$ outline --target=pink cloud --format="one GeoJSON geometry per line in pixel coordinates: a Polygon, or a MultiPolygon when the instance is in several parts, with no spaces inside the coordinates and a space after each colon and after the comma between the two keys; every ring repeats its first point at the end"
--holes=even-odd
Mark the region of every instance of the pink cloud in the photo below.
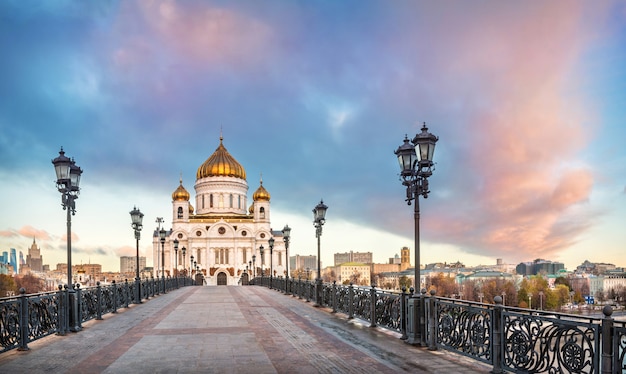
{"type": "Polygon", "coordinates": [[[591,139],[592,130],[583,126],[585,119],[594,116],[585,105],[568,95],[568,90],[575,82],[571,81],[577,60],[594,37],[586,23],[603,12],[600,8],[590,11],[577,4],[565,7],[559,2],[500,7],[487,15],[467,9],[470,14],[440,15],[451,18],[437,21],[446,28],[432,24],[434,31],[455,39],[454,47],[435,59],[446,59],[444,65],[436,66],[445,70],[444,91],[465,95],[465,108],[471,113],[463,131],[462,153],[457,167],[472,177],[462,186],[454,186],[458,200],[447,202],[449,209],[438,210],[431,227],[437,231],[438,238],[469,244],[473,250],[496,256],[508,255],[511,259],[520,260],[553,254],[575,243],[578,235],[591,226],[590,217],[581,222],[571,218],[572,208],[590,199],[594,178],[590,169],[578,162],[578,156],[591,139]],[[454,204],[467,207],[459,211],[454,204]]]}

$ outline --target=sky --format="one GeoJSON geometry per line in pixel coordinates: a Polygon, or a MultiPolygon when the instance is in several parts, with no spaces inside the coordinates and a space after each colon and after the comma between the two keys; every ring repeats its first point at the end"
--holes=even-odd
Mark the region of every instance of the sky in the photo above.
{"type": "Polygon", "coordinates": [[[15,248],[26,253],[35,237],[45,264],[67,263],[66,219],[51,162],[62,148],[83,170],[76,215],[72,217],[72,264],[101,263],[104,270],[119,271],[119,256],[135,256],[135,242],[129,213],[135,205],[145,214],[140,253],[152,265],[151,233],[156,217],[165,217],[165,227],[171,226],[171,196],[180,180],[193,197],[196,170],[218,147],[221,134],[226,148],[246,169],[250,200],[261,179],[271,195],[272,228],[292,227],[290,254],[315,255],[318,250],[311,210],[321,199],[329,206],[321,240],[322,265],[332,265],[334,252],[372,252],[375,262],[386,262],[405,246],[414,249],[413,206],[407,206],[394,151],[425,124],[438,138],[428,199],[420,198],[421,263],[461,261],[468,266],[495,264],[498,257],[510,265],[539,258],[563,262],[570,271],[585,260],[626,265],[626,4],[621,1],[354,1],[29,1],[0,1],[0,252],[15,248]]]}

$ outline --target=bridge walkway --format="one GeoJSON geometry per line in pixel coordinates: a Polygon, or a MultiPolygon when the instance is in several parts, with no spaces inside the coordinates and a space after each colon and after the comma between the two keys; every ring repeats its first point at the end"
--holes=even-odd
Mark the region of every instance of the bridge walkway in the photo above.
{"type": "Polygon", "coordinates": [[[371,328],[365,323],[356,319],[348,320],[344,314],[332,314],[329,309],[313,307],[312,303],[262,287],[248,286],[219,286],[215,287],[185,287],[104,316],[102,321],[93,320],[83,324],[83,331],[62,336],[54,335],[29,343],[29,351],[13,350],[0,355],[0,373],[368,373],[488,373],[491,367],[465,357],[442,351],[433,351],[408,345],[399,339],[399,334],[380,328],[371,328]]]}

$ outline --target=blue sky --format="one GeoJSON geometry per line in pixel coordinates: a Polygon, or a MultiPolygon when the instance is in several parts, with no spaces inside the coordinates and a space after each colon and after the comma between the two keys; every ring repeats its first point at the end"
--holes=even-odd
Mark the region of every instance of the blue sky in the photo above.
{"type": "Polygon", "coordinates": [[[251,196],[261,179],[271,195],[273,228],[293,227],[292,254],[316,254],[316,242],[311,210],[322,197],[329,207],[322,243],[322,261],[329,265],[335,252],[373,251],[375,261],[384,262],[405,246],[413,247],[413,212],[405,203],[394,150],[425,123],[438,138],[430,198],[421,201],[422,263],[459,260],[469,265],[494,263],[497,257],[510,264],[540,258],[562,261],[571,269],[586,259],[626,266],[626,149],[626,4],[618,1],[593,2],[405,1],[177,1],[2,1],[0,5],[0,189],[3,211],[0,217],[0,251],[13,247],[25,253],[36,236],[46,263],[66,262],[65,222],[51,161],[62,147],[84,170],[73,228],[73,263],[101,263],[106,270],[119,269],[118,255],[134,255],[134,240],[128,212],[136,205],[146,214],[141,250],[151,264],[149,232],[158,216],[171,223],[171,196],[182,172],[183,183],[192,196],[196,170],[217,147],[222,132],[226,148],[246,169],[251,196]]]}

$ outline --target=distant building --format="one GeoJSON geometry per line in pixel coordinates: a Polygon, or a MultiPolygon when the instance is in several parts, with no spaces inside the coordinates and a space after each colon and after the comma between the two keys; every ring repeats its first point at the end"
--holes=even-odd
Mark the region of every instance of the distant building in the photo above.
{"type": "MultiPolygon", "coordinates": [[[[120,273],[133,276],[136,275],[137,267],[137,260],[136,256],[120,256],[120,273]]],[[[139,269],[140,273],[145,269],[146,265],[146,257],[139,257],[139,269]]]]}
{"type": "Polygon", "coordinates": [[[334,253],[334,264],[335,266],[339,265],[343,263],[352,262],[357,262],[362,263],[369,264],[373,263],[373,257],[372,252],[357,252],[349,251],[351,252],[339,253],[334,253]]]}
{"type": "Polygon", "coordinates": [[[9,263],[13,268],[14,273],[17,273],[19,269],[18,268],[17,257],[16,250],[15,248],[11,248],[10,251],[9,263]]]}
{"type": "Polygon", "coordinates": [[[31,271],[42,272],[43,270],[43,260],[40,252],[40,248],[37,247],[35,240],[33,237],[33,242],[31,246],[28,251],[28,254],[26,259],[26,263],[31,271]]]}
{"type": "Polygon", "coordinates": [[[550,261],[541,259],[537,259],[531,262],[525,262],[521,263],[516,266],[516,270],[517,274],[525,276],[530,275],[535,275],[539,274],[548,275],[558,274],[562,270],[565,268],[563,263],[550,261]]]}
{"type": "Polygon", "coordinates": [[[368,286],[371,284],[370,271],[370,265],[368,264],[353,262],[349,262],[335,266],[335,272],[337,279],[338,283],[352,283],[356,285],[364,285],[368,286]]]}
{"type": "Polygon", "coordinates": [[[290,256],[290,268],[293,276],[298,276],[295,274],[298,274],[309,269],[309,271],[317,271],[317,256],[307,255],[309,256],[294,255],[296,256],[290,256]]]}

